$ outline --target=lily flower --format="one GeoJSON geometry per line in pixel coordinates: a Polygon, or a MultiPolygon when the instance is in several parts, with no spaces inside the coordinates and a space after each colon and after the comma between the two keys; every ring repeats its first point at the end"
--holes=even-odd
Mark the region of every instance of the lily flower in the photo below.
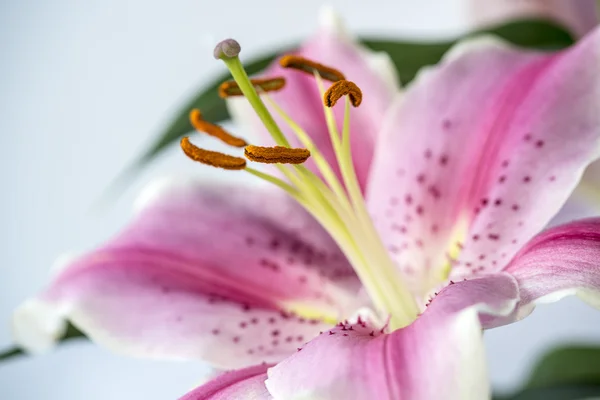
{"type": "Polygon", "coordinates": [[[184,137],[181,148],[195,161],[256,176],[275,186],[273,190],[222,184],[214,187],[191,182],[164,185],[145,196],[144,208],[121,234],[107,244],[69,264],[40,296],[26,303],[15,315],[15,331],[23,344],[43,349],[60,331],[62,319],[69,319],[93,340],[122,353],[143,356],[204,359],[220,368],[240,368],[266,361],[277,366],[256,366],[223,376],[194,392],[191,398],[232,397],[241,388],[277,398],[436,398],[439,389],[448,398],[479,398],[487,396],[480,330],[523,319],[537,304],[575,293],[596,306],[600,284],[600,219],[578,221],[539,233],[565,202],[588,164],[599,157],[600,121],[600,81],[597,77],[600,31],[596,30],[570,49],[555,53],[527,52],[487,38],[467,41],[454,48],[439,65],[425,71],[395,100],[391,89],[373,84],[372,66],[350,42],[333,35],[320,36],[296,54],[283,57],[267,79],[250,81],[238,57],[239,45],[230,39],[219,44],[214,54],[226,64],[235,79],[220,88],[225,96],[244,95],[230,104],[238,117],[255,113],[250,125],[259,119],[273,141],[252,145],[207,122],[195,111],[190,116],[197,129],[245,150],[246,157],[255,163],[273,163],[278,175],[250,167],[244,158],[200,149],[184,137]],[[372,309],[369,319],[347,320],[358,308],[372,309]],[[440,386],[431,385],[430,376],[440,378],[440,386]]]}
{"type": "Polygon", "coordinates": [[[468,10],[469,18],[475,26],[487,26],[504,22],[511,20],[533,18],[545,18],[559,23],[566,27],[577,37],[582,37],[598,25],[598,13],[597,2],[593,0],[564,1],[559,0],[468,0],[468,10]]]}
{"type": "MultiPolygon", "coordinates": [[[[386,324],[344,321],[308,343],[295,354],[274,366],[262,365],[228,373],[186,395],[182,399],[236,398],[251,395],[258,399],[345,398],[477,399],[489,397],[478,327],[489,328],[521,319],[532,311],[536,303],[553,301],[573,293],[594,305],[599,306],[600,268],[600,218],[581,220],[538,233],[565,202],[588,164],[598,158],[600,119],[588,105],[600,99],[600,86],[593,70],[598,65],[600,30],[595,31],[572,49],[553,54],[523,52],[489,40],[470,41],[453,50],[437,68],[425,72],[391,108],[381,133],[368,182],[367,201],[386,252],[397,269],[386,271],[383,257],[362,269],[358,261],[351,262],[378,310],[389,318],[386,324]],[[399,279],[405,284],[390,288],[392,279],[399,279]],[[409,291],[417,301],[412,303],[402,290],[409,291]],[[414,303],[420,315],[411,314],[414,303]],[[429,379],[436,376],[435,386],[429,379]]],[[[350,164],[344,172],[344,145],[338,155],[358,227],[348,229],[365,260],[377,251],[377,243],[365,244],[370,228],[361,216],[359,188],[350,164]]],[[[332,142],[349,140],[349,125],[347,118],[339,138],[333,113],[326,108],[332,142]]],[[[324,93],[325,103],[335,89],[336,83],[324,93]]],[[[235,64],[228,60],[227,64],[236,78],[235,64]]],[[[351,224],[352,216],[344,215],[343,224],[351,224]]],[[[344,213],[344,205],[339,203],[334,212],[344,213]]],[[[345,250],[343,238],[337,241],[345,250]]],[[[350,108],[346,100],[346,118],[350,108]]]]}

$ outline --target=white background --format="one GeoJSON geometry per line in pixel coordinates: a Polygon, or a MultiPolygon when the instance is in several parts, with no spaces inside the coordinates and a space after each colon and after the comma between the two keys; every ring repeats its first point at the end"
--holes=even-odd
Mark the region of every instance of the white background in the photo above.
{"type": "MultiPolygon", "coordinates": [[[[157,2],[145,0],[102,0],[2,1],[0,6],[0,174],[3,192],[0,197],[2,268],[0,278],[0,346],[11,344],[9,321],[12,309],[43,286],[51,263],[64,251],[89,249],[111,235],[126,221],[135,192],[153,176],[168,172],[209,173],[192,167],[174,147],[142,173],[117,202],[101,211],[92,207],[110,183],[147,146],[185,98],[224,67],[212,59],[212,47],[217,40],[231,36],[241,40],[244,54],[252,54],[312,33],[321,1],[232,0],[228,1],[180,0],[157,2]]],[[[202,363],[175,363],[135,360],[113,355],[107,351],[82,342],[37,358],[24,358],[0,365],[0,399],[146,399],[173,399],[201,380],[208,370],[202,363]]],[[[538,354],[555,343],[590,341],[600,342],[600,314],[573,299],[540,308],[524,322],[485,333],[493,382],[499,388],[512,388],[538,354]]],[[[461,1],[407,0],[356,2],[332,1],[354,32],[433,38],[462,31],[466,25],[461,1]]]]}

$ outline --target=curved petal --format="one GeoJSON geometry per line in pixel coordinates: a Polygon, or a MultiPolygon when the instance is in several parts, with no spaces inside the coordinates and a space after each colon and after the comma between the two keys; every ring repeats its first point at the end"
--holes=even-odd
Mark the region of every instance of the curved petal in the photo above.
{"type": "MultiPolygon", "coordinates": [[[[363,93],[363,101],[360,107],[352,110],[351,129],[357,133],[352,136],[353,159],[360,184],[364,188],[371,163],[377,133],[379,132],[384,114],[398,90],[398,85],[393,64],[386,53],[374,53],[361,46],[342,31],[335,15],[328,11],[325,16],[320,30],[297,50],[296,54],[338,69],[359,86],[363,93]]],[[[285,89],[269,95],[288,115],[306,131],[340,177],[323,110],[322,96],[319,91],[314,77],[298,71],[281,68],[277,60],[265,72],[266,77],[281,76],[286,79],[285,89]]],[[[271,144],[272,140],[244,98],[228,98],[228,107],[236,122],[249,125],[256,128],[261,135],[262,143],[271,144]]],[[[286,136],[296,146],[300,145],[293,132],[277,114],[269,107],[286,136]]],[[[335,113],[340,130],[343,122],[343,107],[336,107],[335,113]]],[[[311,159],[305,164],[313,170],[318,170],[311,159]]]]}
{"type": "Polygon", "coordinates": [[[600,61],[600,30],[596,30],[571,49],[551,54],[519,50],[489,39],[481,39],[464,43],[453,50],[439,66],[422,74],[393,109],[384,128],[372,171],[368,199],[383,237],[401,268],[417,282],[425,282],[424,292],[448,276],[450,265],[454,265],[451,279],[501,270],[524,243],[543,228],[564,203],[577,184],[585,167],[598,157],[600,130],[600,80],[596,71],[600,61]]]}
{"type": "MultiPolygon", "coordinates": [[[[246,366],[261,361],[277,361],[296,349],[298,344],[315,335],[320,329],[333,323],[346,312],[345,307],[356,308],[354,296],[359,290],[359,282],[335,244],[310,217],[286,198],[275,193],[239,187],[212,187],[189,181],[165,186],[135,218],[122,233],[102,247],[77,259],[55,279],[34,304],[30,303],[15,314],[15,331],[18,340],[27,345],[29,331],[54,336],[57,332],[44,327],[61,325],[47,323],[48,308],[55,308],[55,318],[67,318],[94,340],[119,352],[139,356],[175,358],[202,358],[222,368],[246,366]]],[[[45,341],[34,338],[43,347],[45,341]]]]}
{"type": "Polygon", "coordinates": [[[520,298],[517,281],[510,275],[503,272],[456,282],[452,281],[426,303],[428,308],[435,303],[435,307],[445,313],[457,313],[468,308],[475,308],[479,314],[482,327],[488,329],[508,323],[513,315],[520,298]]]}
{"type": "Polygon", "coordinates": [[[596,0],[578,0],[574,1],[554,0],[468,0],[470,18],[477,27],[501,23],[512,20],[532,18],[547,18],[560,23],[571,30],[571,32],[580,37],[592,30],[598,23],[598,13],[596,0]]]}
{"type": "Polygon", "coordinates": [[[224,373],[208,383],[197,388],[183,396],[178,400],[228,400],[239,399],[268,400],[272,399],[267,390],[264,383],[267,378],[267,370],[270,366],[266,364],[263,364],[242,369],[224,373]]]}
{"type": "Polygon", "coordinates": [[[600,161],[596,161],[589,165],[585,172],[570,201],[572,208],[579,213],[581,218],[599,214],[600,210],[600,161]]]}
{"type": "Polygon", "coordinates": [[[344,324],[326,332],[310,342],[298,352],[269,370],[266,386],[275,398],[290,399],[318,398],[324,400],[351,399],[399,399],[426,400],[442,398],[468,400],[489,398],[489,390],[481,331],[475,308],[455,313],[449,313],[435,304],[440,302],[434,301],[431,307],[411,325],[386,335],[363,321],[356,324],[344,324]]]}
{"type": "Polygon", "coordinates": [[[517,318],[522,317],[531,312],[535,304],[556,301],[568,295],[576,294],[593,306],[600,308],[600,218],[578,221],[553,228],[539,235],[532,240],[520,251],[506,268],[505,272],[512,274],[519,284],[521,299],[519,305],[520,309],[517,318]]]}

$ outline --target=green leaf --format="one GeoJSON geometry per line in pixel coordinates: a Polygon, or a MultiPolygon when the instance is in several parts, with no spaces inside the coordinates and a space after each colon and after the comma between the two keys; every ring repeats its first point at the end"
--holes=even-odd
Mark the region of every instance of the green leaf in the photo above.
{"type": "MultiPolygon", "coordinates": [[[[389,54],[395,65],[402,83],[406,84],[413,80],[418,71],[425,66],[437,64],[444,54],[463,37],[459,39],[442,43],[419,43],[401,42],[390,40],[380,40],[366,39],[362,42],[368,47],[376,51],[383,51],[389,54]]],[[[465,37],[471,37],[483,34],[491,34],[502,38],[513,44],[526,48],[541,49],[558,49],[566,47],[573,43],[571,35],[564,30],[550,23],[541,21],[520,21],[482,31],[475,32],[465,37]]]]}
{"type": "MultiPolygon", "coordinates": [[[[58,343],[62,343],[76,339],[81,339],[87,337],[79,330],[76,327],[69,323],[66,330],[64,335],[59,339],[58,343]]],[[[20,356],[27,355],[27,353],[22,349],[18,347],[14,347],[0,352],[0,362],[8,360],[20,356]]]]}
{"type": "MultiPolygon", "coordinates": [[[[189,111],[194,108],[202,110],[203,115],[206,120],[217,123],[229,118],[224,102],[217,94],[218,84],[230,78],[229,74],[225,73],[215,77],[211,84],[202,88],[197,95],[188,101],[181,107],[180,111],[149,148],[131,167],[122,178],[131,178],[136,171],[152,159],[166,147],[176,142],[179,138],[192,130],[188,117],[189,111]]],[[[365,38],[361,41],[368,47],[374,50],[387,52],[393,60],[401,80],[405,84],[411,81],[419,70],[424,66],[436,64],[447,50],[455,44],[459,39],[437,43],[426,43],[415,41],[406,41],[390,39],[381,39],[365,38]]],[[[516,45],[528,48],[543,49],[558,49],[563,48],[573,43],[573,38],[567,31],[551,23],[543,21],[518,21],[476,32],[466,36],[471,36],[484,33],[494,34],[516,45]]],[[[294,46],[290,46],[265,56],[247,60],[244,64],[249,74],[255,74],[263,70],[277,55],[290,50],[294,46]]]]}
{"type": "Polygon", "coordinates": [[[557,349],[547,354],[537,363],[530,376],[527,387],[532,388],[538,388],[565,385],[596,385],[600,387],[600,348],[580,346],[581,347],[569,347],[557,349]]]}
{"type": "MultiPolygon", "coordinates": [[[[229,115],[225,106],[225,102],[219,97],[217,91],[220,84],[224,81],[232,79],[229,73],[223,73],[217,77],[209,86],[202,89],[199,94],[189,101],[183,106],[178,114],[159,137],[157,141],[150,147],[145,155],[140,159],[141,163],[149,160],[167,146],[176,141],[182,136],[193,129],[189,121],[189,112],[195,108],[200,109],[205,120],[215,123],[228,119],[229,115]]],[[[251,62],[244,64],[249,75],[255,74],[265,69],[275,58],[274,54],[253,59],[251,62]]]]}
{"type": "Polygon", "coordinates": [[[597,398],[600,396],[600,386],[558,386],[558,387],[526,389],[514,395],[505,397],[499,396],[494,396],[493,400],[579,400],[597,398]]]}
{"type": "Polygon", "coordinates": [[[495,400],[567,400],[589,398],[593,396],[600,396],[600,348],[588,346],[574,346],[555,349],[544,355],[535,365],[523,389],[514,395],[503,397],[495,397],[495,400]]]}

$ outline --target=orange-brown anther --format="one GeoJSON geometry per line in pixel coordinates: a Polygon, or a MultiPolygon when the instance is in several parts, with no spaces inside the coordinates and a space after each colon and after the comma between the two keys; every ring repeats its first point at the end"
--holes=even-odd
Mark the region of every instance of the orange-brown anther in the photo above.
{"type": "Polygon", "coordinates": [[[231,156],[223,153],[202,149],[194,145],[190,142],[188,136],[181,139],[180,145],[185,154],[191,159],[200,163],[230,170],[238,170],[246,168],[246,160],[240,157],[231,156]]]}
{"type": "Polygon", "coordinates": [[[245,148],[245,155],[249,160],[262,163],[300,164],[306,161],[310,156],[310,151],[303,148],[289,148],[280,146],[270,147],[265,147],[250,145],[245,148]]]}
{"type": "Polygon", "coordinates": [[[350,81],[343,80],[336,82],[325,92],[324,97],[324,102],[325,106],[329,107],[333,107],[340,98],[345,95],[348,95],[353,106],[357,107],[361,104],[362,98],[362,92],[357,85],[350,81]]]}
{"type": "MultiPolygon", "coordinates": [[[[285,86],[285,79],[282,77],[274,77],[276,78],[264,79],[251,79],[252,85],[259,88],[263,92],[277,91],[281,89],[285,86]]],[[[221,84],[219,88],[219,96],[223,98],[234,96],[239,96],[243,95],[243,94],[236,81],[226,81],[221,84]]]]}
{"type": "Polygon", "coordinates": [[[313,75],[316,70],[322,78],[332,82],[336,82],[345,79],[344,75],[339,71],[335,69],[299,56],[293,55],[285,55],[280,60],[280,65],[285,68],[293,68],[313,75]]]}
{"type": "Polygon", "coordinates": [[[189,114],[190,122],[195,129],[199,131],[204,132],[211,136],[215,137],[219,139],[223,142],[229,145],[236,147],[243,147],[247,145],[246,141],[244,139],[236,137],[232,135],[219,126],[208,122],[203,120],[201,112],[197,109],[193,109],[189,114]]]}

